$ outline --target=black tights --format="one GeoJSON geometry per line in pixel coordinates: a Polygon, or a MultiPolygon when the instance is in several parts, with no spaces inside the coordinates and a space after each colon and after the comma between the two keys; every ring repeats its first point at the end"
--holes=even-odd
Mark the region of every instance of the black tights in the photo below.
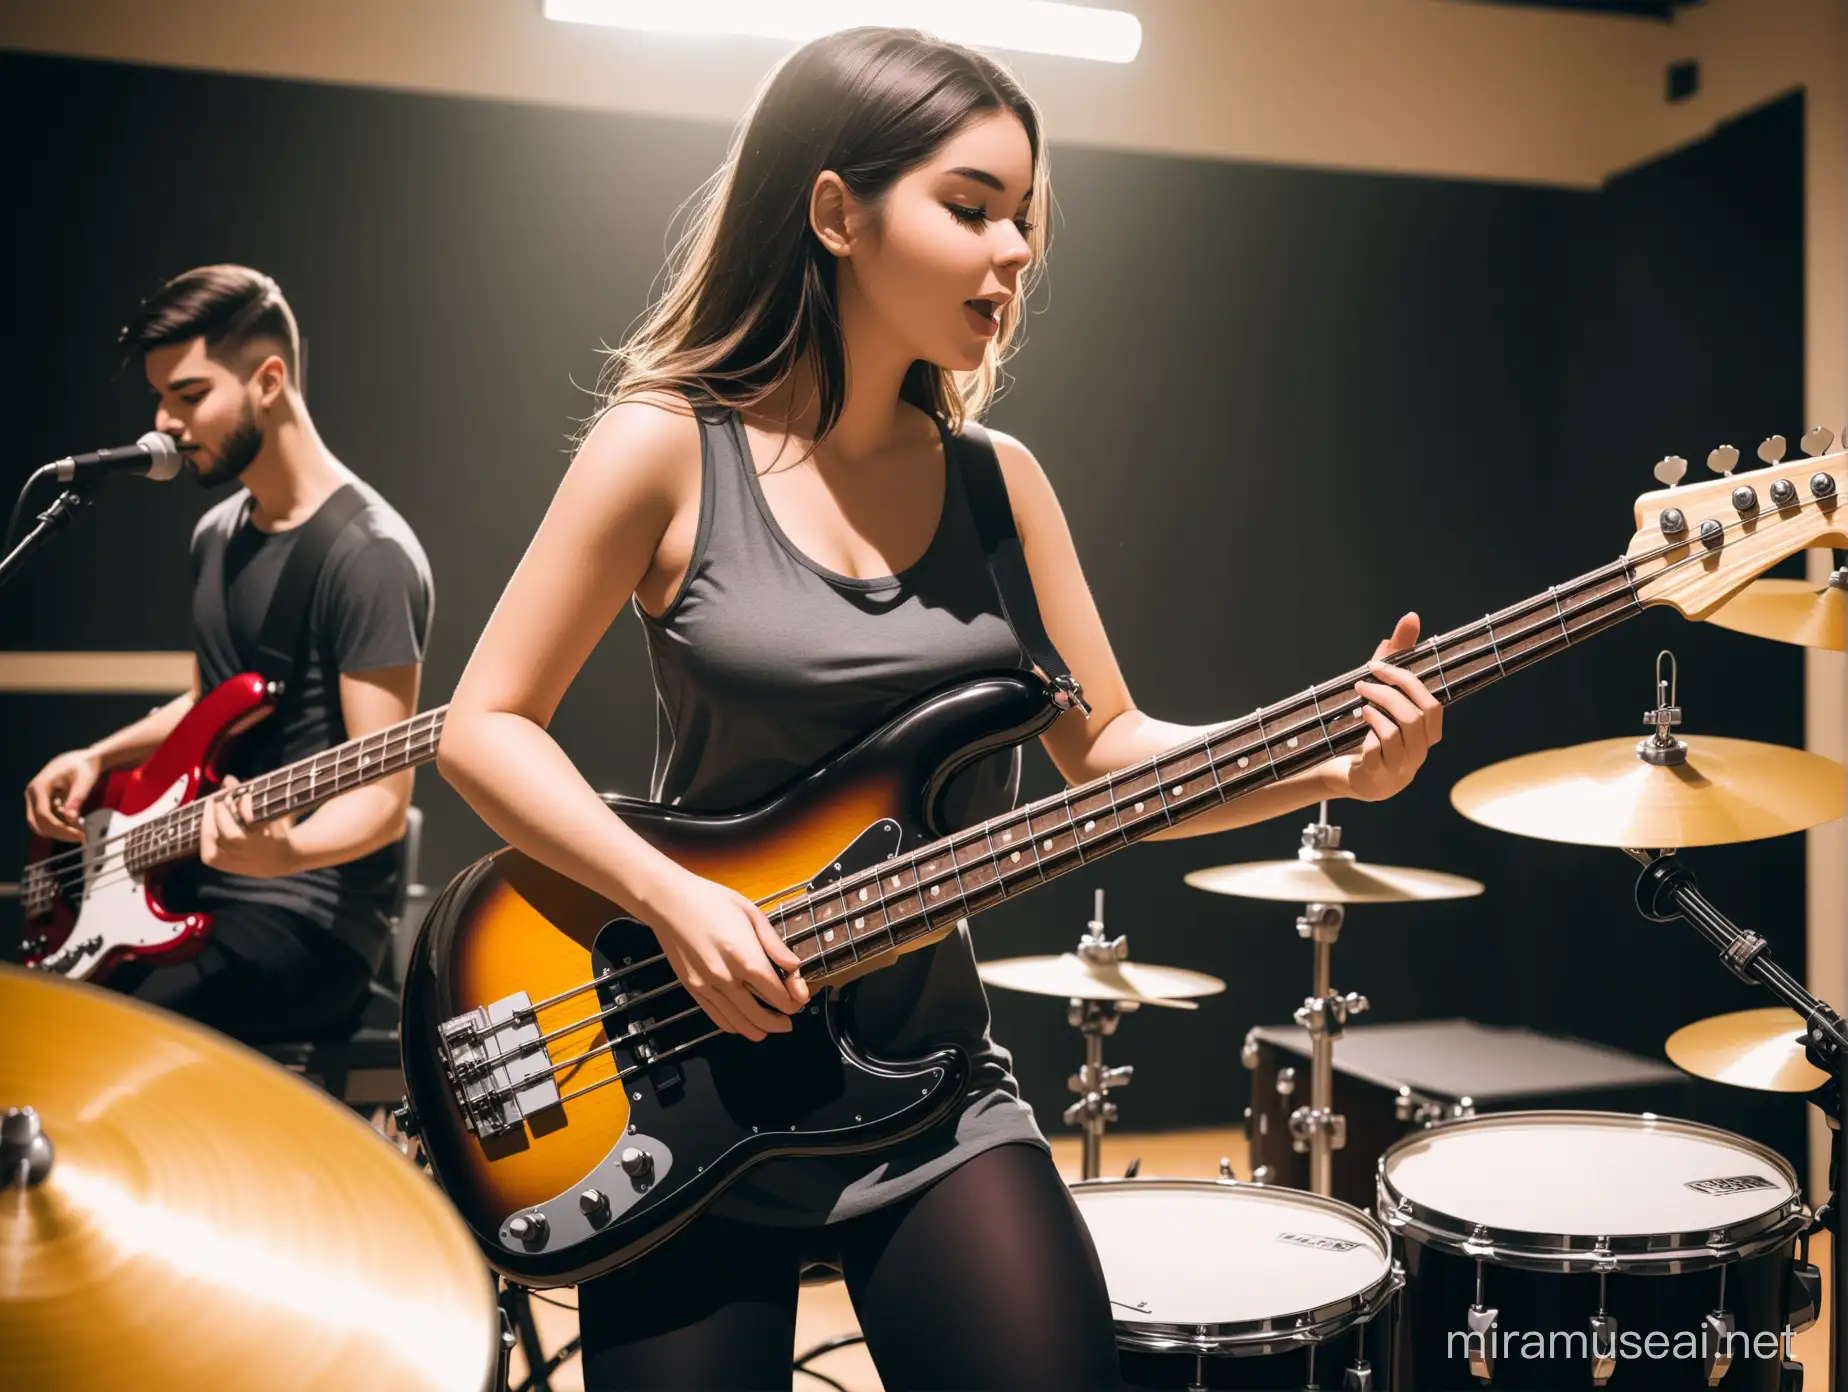
{"type": "Polygon", "coordinates": [[[790,1388],[800,1262],[820,1251],[839,1259],[868,1347],[887,1392],[927,1389],[1051,1389],[1072,1392],[1119,1388],[1119,1366],[1102,1270],[1087,1230],[1049,1156],[1035,1146],[1008,1143],[982,1152],[915,1196],[817,1234],[703,1218],[648,1256],[579,1288],[585,1392],[680,1388],[753,1389],[790,1388]]]}

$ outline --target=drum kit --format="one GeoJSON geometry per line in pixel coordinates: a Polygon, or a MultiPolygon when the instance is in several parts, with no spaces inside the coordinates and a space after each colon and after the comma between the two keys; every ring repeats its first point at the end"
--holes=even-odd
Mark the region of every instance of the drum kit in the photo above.
{"type": "MultiPolygon", "coordinates": [[[[1833,1204],[1812,1215],[1793,1168],[1774,1151],[1726,1131],[1642,1112],[1532,1111],[1441,1118],[1394,1141],[1378,1156],[1374,1213],[1329,1196],[1329,1158],[1348,1138],[1330,1104],[1333,1049],[1366,997],[1334,989],[1331,956],[1349,905],[1428,902],[1481,894],[1483,885],[1454,875],[1364,863],[1344,848],[1323,807],[1293,860],[1213,867],[1186,876],[1205,892],[1301,904],[1297,930],[1315,945],[1312,990],[1295,1015],[1313,1042],[1309,1100],[1288,1118],[1293,1147],[1311,1157],[1307,1190],[1256,1181],[1099,1177],[1099,1147],[1130,1069],[1104,1066],[1103,1039],[1138,1008],[1193,1009],[1225,984],[1203,973],[1130,961],[1126,938],[1106,935],[1102,892],[1074,953],[983,964],[989,985],[1063,998],[1085,1048],[1066,1122],[1084,1131],[1084,1178],[1071,1187],[1105,1267],[1127,1382],[1151,1387],[1408,1389],[1602,1387],[1791,1390],[1803,1385],[1789,1339],[1816,1319],[1822,1295],[1809,1237],[1836,1224],[1833,1204]]],[[[499,1312],[474,1242],[439,1190],[389,1142],[324,1093],[202,1027],[90,986],[0,966],[0,1336],[8,1386],[85,1388],[123,1386],[476,1388],[490,1383],[506,1352],[499,1312]]],[[[1771,961],[1763,938],[1735,927],[1701,892],[1677,850],[1786,834],[1842,815],[1843,768],[1818,756],[1740,741],[1680,737],[1675,677],[1659,660],[1650,735],[1528,755],[1470,774],[1451,794],[1464,816],[1517,834],[1624,849],[1644,865],[1636,900],[1646,917],[1689,921],[1743,980],[1767,987],[1783,1004],[1694,1022],[1668,1038],[1667,1056],[1687,1073],[1739,1086],[1807,1095],[1828,1114],[1841,1167],[1840,1082],[1848,1061],[1848,1025],[1771,961]]],[[[1843,585],[1816,590],[1761,580],[1719,613],[1730,627],[1839,650],[1843,585]]],[[[1838,1312],[1830,1386],[1848,1392],[1838,1312]]],[[[1843,1290],[1843,1243],[1834,1242],[1834,1289],[1843,1290]]]]}
{"type": "MultiPolygon", "coordinates": [[[[1293,1151],[1310,1155],[1307,1188],[1282,1187],[1263,1167],[1242,1183],[1222,1163],[1220,1180],[1099,1177],[1099,1140],[1118,1110],[1105,1096],[1131,1073],[1102,1067],[1100,1038],[1141,1005],[1186,1009],[1224,984],[1202,974],[1129,961],[1125,939],[1103,937],[1102,893],[1076,953],[982,964],[988,985],[1064,998],[1087,1049],[1065,1120],[1084,1129],[1083,1178],[1071,1187],[1104,1264],[1127,1383],[1137,1387],[1410,1389],[1615,1387],[1793,1392],[1804,1384],[1790,1341],[1819,1317],[1822,1280],[1807,1251],[1814,1233],[1836,1229],[1834,1200],[1812,1214],[1795,1171],[1776,1151],[1721,1129],[1648,1113],[1554,1110],[1424,1118],[1377,1157],[1374,1213],[1331,1197],[1331,1154],[1347,1145],[1346,1123],[1331,1107],[1334,1046],[1367,997],[1334,989],[1330,959],[1349,905],[1426,902],[1482,894],[1481,883],[1432,871],[1368,865],[1345,849],[1324,805],[1293,860],[1226,865],[1190,872],[1185,882],[1206,892],[1302,904],[1297,931],[1315,945],[1312,991],[1294,1015],[1311,1042],[1310,1097],[1287,1116],[1293,1151]]],[[[1807,1094],[1827,1116],[1833,1135],[1829,1190],[1842,1167],[1841,1078],[1848,1065],[1848,1024],[1770,960],[1763,937],[1735,927],[1702,893],[1677,851],[1789,834],[1840,818],[1844,804],[1844,767],[1819,755],[1741,740],[1676,735],[1682,716],[1672,654],[1659,654],[1647,733],[1531,754],[1478,770],[1454,786],[1451,803],[1470,820],[1522,836],[1623,850],[1643,865],[1636,907],[1658,922],[1684,918],[1718,950],[1724,966],[1785,1003],[1691,1023],[1667,1039],[1667,1057],[1688,1075],[1760,1090],[1807,1094]]],[[[1757,580],[1711,617],[1749,635],[1842,651],[1847,568],[1824,585],[1757,580]]],[[[1828,1386],[1848,1392],[1848,1345],[1835,1301],[1828,1386]]],[[[1848,1288],[1842,1241],[1833,1242],[1831,1287],[1848,1288]]]]}

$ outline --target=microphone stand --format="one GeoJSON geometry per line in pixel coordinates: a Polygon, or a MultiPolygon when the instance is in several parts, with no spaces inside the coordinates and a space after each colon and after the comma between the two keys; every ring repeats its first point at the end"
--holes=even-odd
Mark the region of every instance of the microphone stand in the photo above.
{"type": "Polygon", "coordinates": [[[1829,1075],[1829,1082],[1808,1095],[1824,1114],[1830,1130],[1829,1200],[1816,1212],[1810,1233],[1826,1228],[1831,1234],[1829,1389],[1833,1392],[1848,1392],[1848,1321],[1843,1316],[1848,1303],[1848,1242],[1844,1242],[1839,1188],[1844,1162],[1842,1102],[1848,1070],[1848,1026],[1833,1008],[1816,997],[1770,959],[1763,936],[1736,926],[1699,891],[1694,875],[1669,849],[1656,854],[1632,849],[1626,852],[1644,866],[1634,891],[1637,907],[1644,917],[1663,923],[1684,917],[1719,952],[1723,965],[1748,984],[1762,986],[1797,1013],[1806,1023],[1805,1053],[1811,1063],[1829,1075]]]}
{"type": "Polygon", "coordinates": [[[95,476],[86,478],[81,476],[65,488],[37,519],[37,525],[0,562],[0,586],[10,581],[20,569],[27,557],[54,533],[67,526],[72,515],[87,502],[97,480],[95,476]]]}

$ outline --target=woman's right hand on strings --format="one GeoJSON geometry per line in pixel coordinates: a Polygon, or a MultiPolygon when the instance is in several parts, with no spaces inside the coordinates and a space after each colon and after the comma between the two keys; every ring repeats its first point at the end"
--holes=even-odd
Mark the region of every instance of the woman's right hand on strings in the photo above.
{"type": "Polygon", "coordinates": [[[677,868],[651,898],[647,918],[672,968],[698,1004],[719,1028],[755,1041],[793,1028],[789,1016],[801,1011],[809,1000],[809,987],[799,974],[800,962],[756,904],[726,887],[677,868]]]}
{"type": "Polygon", "coordinates": [[[100,758],[88,748],[60,754],[50,761],[30,782],[25,791],[26,815],[29,826],[38,835],[53,839],[75,842],[82,841],[81,809],[102,773],[100,758]]]}

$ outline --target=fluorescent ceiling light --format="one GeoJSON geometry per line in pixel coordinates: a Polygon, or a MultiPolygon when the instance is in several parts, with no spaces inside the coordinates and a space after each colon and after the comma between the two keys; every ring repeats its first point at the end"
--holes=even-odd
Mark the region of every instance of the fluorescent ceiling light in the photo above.
{"type": "Polygon", "coordinates": [[[920,28],[950,41],[979,46],[1123,63],[1133,60],[1140,48],[1142,26],[1133,14],[1052,0],[543,0],[547,19],[665,33],[704,35],[750,35],[802,42],[840,29],[870,24],[920,28]]]}

